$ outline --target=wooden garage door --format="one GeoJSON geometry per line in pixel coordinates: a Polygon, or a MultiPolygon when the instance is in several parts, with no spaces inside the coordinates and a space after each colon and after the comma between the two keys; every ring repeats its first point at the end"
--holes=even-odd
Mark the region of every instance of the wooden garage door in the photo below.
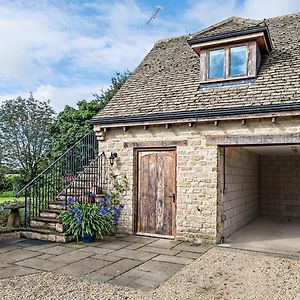
{"type": "Polygon", "coordinates": [[[153,151],[141,150],[137,152],[138,156],[138,191],[137,195],[138,200],[137,207],[137,232],[141,234],[153,234],[169,236],[174,236],[175,234],[176,181],[176,154],[175,150],[161,150],[153,151]]]}

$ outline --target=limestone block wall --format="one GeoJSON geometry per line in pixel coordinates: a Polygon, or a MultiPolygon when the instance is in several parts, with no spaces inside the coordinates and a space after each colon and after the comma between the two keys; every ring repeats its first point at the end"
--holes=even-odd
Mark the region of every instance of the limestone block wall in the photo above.
{"type": "MultiPolygon", "coordinates": [[[[133,232],[134,210],[134,204],[136,200],[135,189],[135,163],[134,152],[133,148],[123,146],[125,142],[175,141],[186,140],[188,144],[176,146],[177,156],[177,214],[176,221],[177,239],[193,241],[200,239],[212,243],[217,242],[219,237],[223,235],[224,224],[220,219],[220,215],[224,210],[224,202],[220,196],[220,164],[218,160],[218,145],[207,144],[207,136],[216,135],[228,136],[232,135],[271,134],[280,134],[300,132],[299,118],[295,117],[280,118],[273,124],[270,119],[248,120],[246,124],[242,126],[241,121],[222,121],[216,126],[211,122],[194,124],[193,128],[186,124],[172,124],[168,129],[163,125],[152,125],[146,130],[141,126],[128,127],[127,132],[121,128],[110,128],[99,140],[100,149],[105,152],[108,158],[112,150],[118,153],[117,162],[110,171],[120,175],[127,175],[129,182],[129,189],[122,199],[126,206],[119,228],[127,232],[133,232]]],[[[230,227],[228,222],[228,232],[240,226],[241,218],[237,217],[231,220],[239,224],[230,227]]],[[[250,198],[247,198],[249,217],[254,210],[250,198]]],[[[101,126],[97,124],[93,129],[99,134],[101,126]]]]}
{"type": "Polygon", "coordinates": [[[289,216],[300,217],[300,157],[295,155],[291,156],[261,156],[261,189],[260,212],[263,214],[268,214],[280,216],[289,216]]]}
{"type": "Polygon", "coordinates": [[[259,156],[239,147],[227,147],[225,153],[225,188],[223,197],[224,205],[224,212],[226,219],[224,222],[224,231],[223,233],[225,238],[233,233],[252,219],[258,215],[259,201],[259,178],[258,174],[259,170],[259,156]]]}
{"type": "Polygon", "coordinates": [[[176,238],[182,240],[188,240],[193,241],[204,240],[208,242],[214,242],[216,237],[217,199],[217,146],[210,146],[206,145],[206,139],[200,128],[191,128],[186,124],[185,125],[171,126],[170,130],[162,126],[150,126],[147,131],[142,127],[135,127],[125,131],[121,128],[111,129],[107,134],[105,140],[99,142],[101,151],[105,151],[107,157],[112,150],[118,153],[118,157],[114,166],[110,171],[118,175],[126,175],[129,182],[129,189],[122,200],[125,204],[125,207],[120,226],[120,230],[132,233],[135,215],[134,206],[136,199],[136,164],[133,147],[125,147],[123,143],[160,141],[164,142],[173,141],[186,141],[186,145],[180,145],[176,146],[177,159],[176,163],[177,181],[177,197],[176,202],[177,206],[176,219],[176,238]]]}

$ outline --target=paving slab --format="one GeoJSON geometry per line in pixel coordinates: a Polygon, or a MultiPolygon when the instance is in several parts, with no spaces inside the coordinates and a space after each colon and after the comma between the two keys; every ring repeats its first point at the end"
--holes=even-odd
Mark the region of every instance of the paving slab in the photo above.
{"type": "Polygon", "coordinates": [[[96,271],[91,273],[90,273],[85,276],[85,278],[95,281],[98,281],[103,283],[107,282],[115,277],[113,275],[105,274],[104,274],[96,271]]]}
{"type": "Polygon", "coordinates": [[[8,267],[12,265],[5,263],[1,263],[0,261],[0,268],[8,267]]]}
{"type": "Polygon", "coordinates": [[[75,250],[73,251],[59,255],[49,258],[50,261],[60,262],[68,264],[76,262],[88,257],[95,255],[93,253],[81,251],[79,250],[75,250]]]}
{"type": "Polygon", "coordinates": [[[156,256],[157,256],[157,254],[138,250],[133,250],[124,248],[109,254],[111,255],[119,257],[132,259],[142,261],[146,261],[156,256]]]}
{"type": "Polygon", "coordinates": [[[202,253],[190,252],[185,251],[181,251],[181,252],[176,255],[176,256],[181,257],[196,259],[202,256],[203,255],[202,253]]]}
{"type": "Polygon", "coordinates": [[[47,248],[55,247],[58,245],[55,243],[49,243],[47,244],[39,245],[29,246],[31,247],[26,247],[27,250],[42,252],[43,252],[43,250],[47,248]]]}
{"type": "Polygon", "coordinates": [[[63,246],[57,245],[59,246],[49,247],[48,247],[41,249],[36,251],[38,251],[49,254],[58,255],[66,253],[72,251],[72,249],[68,247],[64,246],[63,246]]]}
{"type": "Polygon", "coordinates": [[[13,250],[20,249],[20,247],[12,245],[4,244],[2,244],[2,246],[0,242],[0,254],[3,253],[13,250]]]}
{"type": "Polygon", "coordinates": [[[204,253],[213,246],[205,244],[203,244],[197,245],[190,242],[183,242],[176,246],[171,249],[185,251],[189,252],[200,253],[204,254],[202,253],[204,253]]]}
{"type": "Polygon", "coordinates": [[[44,253],[46,254],[39,255],[38,258],[41,259],[49,259],[53,257],[55,257],[55,255],[51,254],[50,254],[44,253]]]}
{"type": "Polygon", "coordinates": [[[10,242],[13,245],[18,246],[24,248],[26,247],[41,246],[47,245],[52,246],[50,245],[54,246],[57,244],[46,241],[39,240],[35,240],[20,238],[21,239],[14,240],[10,242]]]}
{"type": "Polygon", "coordinates": [[[7,278],[17,276],[21,276],[35,273],[39,273],[40,271],[35,269],[23,267],[17,266],[8,266],[10,267],[2,268],[0,270],[0,278],[7,278]]]}
{"type": "Polygon", "coordinates": [[[163,282],[170,278],[171,275],[160,271],[154,270],[156,271],[151,272],[147,271],[143,271],[136,268],[133,269],[125,273],[131,276],[134,276],[138,278],[142,278],[150,280],[150,281],[163,282]]]}
{"type": "Polygon", "coordinates": [[[129,234],[123,233],[117,233],[113,236],[116,238],[121,238],[129,236],[129,234]]]}
{"type": "Polygon", "coordinates": [[[175,250],[166,248],[162,248],[154,247],[150,246],[153,244],[151,244],[143,247],[139,248],[139,251],[143,251],[148,252],[159,254],[174,255],[180,253],[180,250],[175,250]]]}
{"type": "Polygon", "coordinates": [[[95,254],[107,254],[112,252],[115,250],[102,248],[98,247],[91,246],[84,248],[78,250],[80,251],[87,252],[95,254]]]}
{"type": "Polygon", "coordinates": [[[40,270],[45,271],[52,271],[66,265],[65,263],[53,261],[38,258],[34,257],[36,258],[32,258],[18,262],[15,264],[22,266],[40,270]]]}
{"type": "Polygon", "coordinates": [[[0,261],[6,263],[13,263],[30,258],[40,255],[40,253],[24,249],[18,249],[14,250],[0,254],[0,261]]]}
{"type": "Polygon", "coordinates": [[[120,238],[120,240],[129,242],[136,243],[149,244],[154,242],[158,240],[158,238],[147,237],[141,236],[129,235],[131,236],[123,237],[125,238],[120,238]]]}
{"type": "Polygon", "coordinates": [[[86,245],[82,243],[72,242],[68,243],[66,243],[65,246],[66,246],[73,249],[81,249],[86,247],[86,245]]]}
{"type": "Polygon", "coordinates": [[[124,248],[129,249],[135,250],[140,248],[144,246],[145,246],[145,244],[136,242],[137,243],[133,243],[126,247],[124,248]]]}
{"type": "Polygon", "coordinates": [[[55,271],[55,272],[73,276],[79,276],[77,277],[83,276],[87,274],[102,268],[107,265],[111,263],[110,262],[98,260],[98,259],[89,258],[85,258],[85,259],[79,261],[65,266],[56,270],[55,271]]]}
{"type": "Polygon", "coordinates": [[[110,255],[100,254],[94,254],[92,258],[103,260],[111,262],[115,262],[120,260],[123,258],[110,255]]]}
{"type": "Polygon", "coordinates": [[[177,241],[168,239],[160,239],[156,241],[155,241],[150,244],[149,245],[149,246],[154,247],[165,248],[169,249],[174,247],[182,243],[181,241],[177,241]]]}
{"type": "Polygon", "coordinates": [[[181,257],[166,255],[159,255],[152,259],[156,261],[168,262],[176,264],[180,264],[184,265],[189,264],[194,261],[194,259],[181,257]]]}
{"type": "Polygon", "coordinates": [[[116,262],[102,268],[95,272],[95,273],[106,274],[111,275],[115,277],[118,276],[123,273],[130,270],[131,269],[138,266],[141,262],[136,260],[128,259],[123,259],[121,260],[116,262]]]}
{"type": "Polygon", "coordinates": [[[143,278],[138,278],[129,284],[128,286],[137,289],[148,291],[156,288],[162,283],[154,280],[150,280],[142,277],[143,278]]]}
{"type": "Polygon", "coordinates": [[[118,250],[128,246],[132,244],[131,242],[121,241],[117,240],[115,241],[104,243],[99,245],[98,247],[107,249],[118,250]]]}
{"type": "Polygon", "coordinates": [[[169,274],[165,274],[161,272],[158,272],[159,274],[156,272],[149,272],[138,270],[135,268],[109,281],[108,283],[113,284],[135,288],[136,288],[144,290],[148,290],[153,289],[157,287],[163,282],[167,280],[170,276],[169,274]]]}
{"type": "Polygon", "coordinates": [[[110,284],[129,287],[132,287],[132,282],[140,277],[132,276],[131,276],[126,273],[121,275],[117,277],[116,277],[108,282],[110,284]]]}
{"type": "Polygon", "coordinates": [[[136,269],[139,270],[155,273],[156,272],[161,272],[165,274],[170,276],[176,273],[183,268],[183,265],[166,262],[150,260],[138,266],[136,269]]]}

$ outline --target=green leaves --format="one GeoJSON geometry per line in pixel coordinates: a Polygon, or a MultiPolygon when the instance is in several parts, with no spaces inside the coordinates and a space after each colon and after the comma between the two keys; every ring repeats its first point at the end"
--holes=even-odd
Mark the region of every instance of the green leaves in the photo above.
{"type": "Polygon", "coordinates": [[[81,203],[77,202],[73,202],[70,208],[69,208],[60,215],[60,222],[65,225],[67,229],[67,233],[71,234],[78,239],[83,232],[89,233],[91,235],[97,235],[101,237],[108,234],[113,231],[114,223],[112,220],[112,216],[108,214],[106,215],[101,215],[99,212],[99,206],[96,204],[81,203]]]}
{"type": "Polygon", "coordinates": [[[49,101],[43,102],[37,100],[31,95],[27,100],[19,97],[17,99],[4,101],[0,108],[0,140],[2,156],[2,163],[11,168],[20,169],[27,179],[30,180],[36,176],[43,162],[52,142],[49,132],[49,126],[54,122],[54,110],[49,106],[49,101]]]}
{"type": "Polygon", "coordinates": [[[91,130],[91,126],[88,121],[106,106],[106,105],[121,87],[124,83],[130,74],[128,71],[121,74],[117,72],[116,77],[112,78],[112,82],[110,86],[106,91],[102,91],[101,94],[92,94],[96,98],[91,101],[82,100],[77,103],[77,108],[66,106],[64,110],[58,114],[57,119],[50,129],[50,131],[54,141],[52,146],[51,153],[52,158],[56,158],[66,151],[73,144],[91,130]]]}

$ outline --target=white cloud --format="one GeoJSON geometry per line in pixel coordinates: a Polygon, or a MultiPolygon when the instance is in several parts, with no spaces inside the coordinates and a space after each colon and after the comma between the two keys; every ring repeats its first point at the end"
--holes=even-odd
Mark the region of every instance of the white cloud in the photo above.
{"type": "Polygon", "coordinates": [[[200,1],[190,1],[189,7],[185,13],[185,17],[191,22],[199,21],[199,25],[209,26],[231,16],[237,16],[255,19],[261,19],[283,15],[295,12],[296,11],[300,11],[300,0],[243,0],[245,1],[231,0],[226,1],[220,0],[212,0],[210,1],[202,0],[200,1]]]}
{"type": "Polygon", "coordinates": [[[135,2],[130,0],[121,2],[115,1],[108,3],[106,1],[80,4],[74,2],[22,1],[0,1],[0,39],[2,44],[0,48],[0,94],[11,94],[11,90],[29,91],[35,89],[39,95],[44,95],[46,89],[53,103],[64,102],[68,97],[64,99],[58,99],[62,94],[57,91],[62,91],[66,95],[68,90],[72,91],[77,90],[75,101],[86,95],[85,87],[96,86],[97,82],[107,80],[117,72],[134,69],[153,45],[153,40],[144,24],[148,16],[147,12],[142,12],[135,2]],[[52,91],[50,87],[55,87],[56,92],[52,91]],[[83,13],[83,9],[88,10],[87,14],[83,13]],[[92,12],[92,16],[88,15],[92,12]]]}
{"type": "MultiPolygon", "coordinates": [[[[100,93],[108,87],[106,84],[99,83],[98,85],[89,85],[85,86],[81,85],[61,88],[50,84],[40,86],[36,89],[32,91],[34,98],[43,101],[50,100],[50,104],[56,112],[62,111],[66,105],[70,106],[75,107],[78,101],[83,99],[88,100],[94,100],[93,93],[100,93]]],[[[19,91],[3,95],[0,95],[0,103],[5,100],[12,99],[16,99],[19,95],[23,98],[29,98],[29,92],[25,91],[19,91]]]]}

